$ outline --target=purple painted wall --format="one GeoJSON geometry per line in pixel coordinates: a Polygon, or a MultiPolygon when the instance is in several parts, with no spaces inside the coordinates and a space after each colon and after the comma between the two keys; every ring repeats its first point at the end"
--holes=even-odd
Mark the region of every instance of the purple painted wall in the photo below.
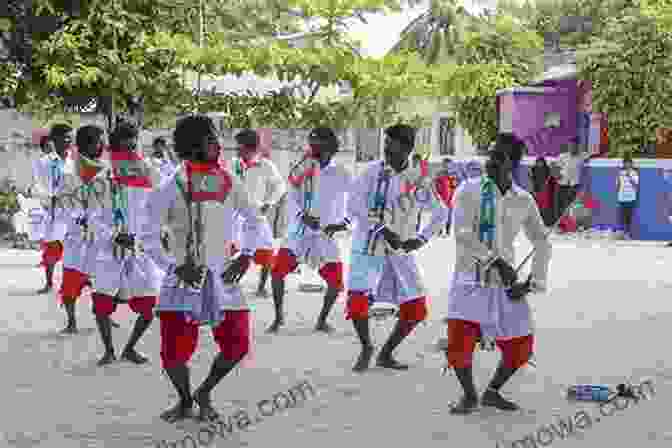
{"type": "Polygon", "coordinates": [[[512,113],[511,121],[513,128],[513,133],[523,140],[527,145],[530,156],[555,156],[559,155],[564,145],[577,136],[577,86],[575,80],[566,80],[545,83],[544,87],[553,87],[560,90],[554,93],[543,94],[517,93],[509,93],[505,96],[512,96],[512,107],[502,108],[499,113],[512,113]],[[544,122],[546,113],[558,113],[560,117],[560,128],[546,128],[544,122]]]}

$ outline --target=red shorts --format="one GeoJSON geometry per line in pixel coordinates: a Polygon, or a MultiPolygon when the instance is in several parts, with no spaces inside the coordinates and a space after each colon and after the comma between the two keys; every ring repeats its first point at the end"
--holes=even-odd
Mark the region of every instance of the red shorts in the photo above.
{"type": "MultiPolygon", "coordinates": [[[[449,319],[447,329],[448,347],[446,351],[449,364],[455,368],[467,368],[472,366],[473,360],[473,353],[477,339],[481,336],[480,324],[476,322],[449,319]]],[[[533,350],[534,339],[532,335],[503,340],[496,340],[496,345],[502,352],[502,360],[506,368],[517,369],[527,363],[533,350]]]]}
{"type": "MultiPolygon", "coordinates": [[[[273,262],[272,271],[272,278],[284,279],[287,275],[295,270],[298,266],[298,261],[295,255],[287,248],[281,248],[276,255],[273,262]]],[[[329,287],[338,291],[344,290],[343,271],[343,266],[342,262],[326,263],[319,271],[319,275],[324,279],[329,287]]]]}
{"type": "Polygon", "coordinates": [[[80,297],[84,288],[91,285],[88,275],[74,269],[68,268],[63,268],[63,275],[61,287],[59,293],[62,304],[73,303],[80,297]]]}
{"type": "Polygon", "coordinates": [[[274,259],[274,254],[272,249],[257,249],[254,256],[254,262],[258,265],[264,267],[272,267],[274,259]]]}
{"type": "MultiPolygon", "coordinates": [[[[188,363],[193,355],[198,344],[199,334],[199,324],[187,321],[183,312],[164,311],[159,313],[160,324],[161,352],[162,366],[167,369],[188,363]]],[[[251,342],[250,329],[250,312],[246,310],[239,311],[226,311],[224,320],[212,330],[213,337],[225,359],[233,361],[242,359],[249,351],[251,342]]]]}
{"type": "MultiPolygon", "coordinates": [[[[346,307],[346,320],[354,319],[355,320],[364,320],[369,318],[369,299],[368,295],[354,291],[349,291],[346,307]]],[[[424,321],[427,317],[428,311],[426,297],[418,297],[420,298],[403,303],[399,307],[399,315],[399,321],[416,322],[424,321]]]]}
{"type": "Polygon", "coordinates": [[[49,241],[47,242],[42,242],[41,245],[42,253],[42,257],[41,266],[55,265],[62,260],[64,248],[62,242],[58,241],[49,241]]]}
{"type": "MultiPolygon", "coordinates": [[[[273,261],[274,260],[273,249],[260,248],[256,250],[254,256],[254,261],[256,265],[264,267],[272,267],[273,261]]],[[[236,243],[233,243],[232,250],[233,254],[239,253],[240,249],[236,243]]]]}
{"type": "MultiPolygon", "coordinates": [[[[131,310],[136,313],[141,314],[145,319],[150,320],[154,318],[153,310],[157,300],[157,296],[148,296],[146,297],[133,297],[129,299],[128,304],[131,310]]],[[[109,316],[116,311],[117,305],[114,297],[107,295],[94,292],[92,295],[93,307],[94,314],[98,316],[109,316]]]]}

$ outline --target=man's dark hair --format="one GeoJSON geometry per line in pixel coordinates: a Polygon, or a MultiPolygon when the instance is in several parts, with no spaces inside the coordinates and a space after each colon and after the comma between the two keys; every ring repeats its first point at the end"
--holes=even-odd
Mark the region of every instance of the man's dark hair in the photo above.
{"type": "Polygon", "coordinates": [[[495,149],[506,151],[513,164],[519,164],[526,152],[526,146],[523,141],[513,134],[511,133],[499,133],[495,143],[495,149]]]}
{"type": "Polygon", "coordinates": [[[390,138],[394,140],[399,141],[404,144],[411,147],[415,146],[416,133],[416,129],[408,125],[402,124],[397,124],[386,129],[385,134],[390,138]]]}
{"type": "Polygon", "coordinates": [[[154,147],[161,145],[167,146],[167,143],[165,138],[161,137],[158,137],[154,139],[153,144],[154,147]]]}
{"type": "Polygon", "coordinates": [[[260,139],[258,134],[255,130],[249,129],[245,129],[236,134],[235,139],[238,144],[251,147],[257,147],[260,143],[260,139]]]}
{"type": "Polygon", "coordinates": [[[61,123],[52,126],[49,133],[49,138],[60,137],[64,136],[72,132],[73,130],[71,126],[67,124],[61,123]]]}
{"type": "Polygon", "coordinates": [[[309,140],[318,141],[338,145],[338,138],[332,128],[324,127],[318,127],[313,129],[310,133],[308,137],[309,140]]]}
{"type": "Polygon", "coordinates": [[[110,135],[110,145],[117,148],[123,140],[138,138],[139,133],[138,127],[134,123],[127,121],[120,121],[116,126],[110,135]]]}
{"type": "Polygon", "coordinates": [[[181,159],[188,159],[201,150],[201,146],[203,142],[203,138],[211,133],[216,135],[216,129],[212,120],[208,117],[204,115],[190,115],[179,120],[173,135],[174,143],[174,153],[181,159]]]}
{"type": "Polygon", "coordinates": [[[91,148],[93,146],[98,144],[101,140],[101,138],[104,134],[104,130],[98,126],[92,125],[88,125],[82,127],[78,129],[76,136],[76,142],[77,146],[80,150],[85,149],[91,148]]]}
{"type": "Polygon", "coordinates": [[[48,148],[48,144],[50,139],[48,135],[45,135],[40,138],[40,140],[39,145],[42,150],[42,151],[46,151],[48,148]]]}

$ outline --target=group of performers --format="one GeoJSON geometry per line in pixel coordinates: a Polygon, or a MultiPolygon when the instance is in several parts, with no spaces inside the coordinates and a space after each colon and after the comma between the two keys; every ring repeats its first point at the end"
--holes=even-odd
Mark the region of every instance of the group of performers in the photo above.
{"type": "Polygon", "coordinates": [[[453,408],[452,413],[470,413],[480,404],[511,410],[518,407],[500,395],[499,390],[530,357],[533,343],[531,310],[525,296],[544,290],[550,253],[546,230],[532,196],[512,182],[512,157],[523,143],[501,139],[490,153],[483,176],[478,166],[470,165],[468,177],[446,202],[437,174],[409,163],[416,139],[416,129],[400,123],[385,130],[384,158],[369,163],[357,177],[334,160],[340,141],[330,128],[315,128],[308,136],[308,151],[283,180],[273,162],[261,156],[259,135],[251,129],[237,133],[238,155],[225,163],[215,126],[207,116],[193,115],[180,119],[174,132],[174,161],[168,157],[165,141],[155,141],[153,156],[145,159],[137,149],[138,127],[121,121],[106,140],[104,130],[95,126],[80,127],[75,134],[76,151],[71,150],[73,129],[65,125],[54,125],[45,141],[45,154],[36,166],[38,184],[34,194],[43,201],[42,240],[46,284],[41,293],[52,290],[54,266],[63,258],[64,270],[59,297],[68,319],[64,333],[77,333],[75,305],[86,285],[92,288],[93,310],[104,350],[99,366],[115,362],[111,315],[119,305],[128,305],[138,316],[121,358],[140,365],[149,360],[134,349],[157,315],[159,320],[162,366],[179,396],[178,404],[161,415],[168,423],[193,416],[196,404],[200,420],[211,421],[219,418],[210,398],[213,389],[251,351],[250,308],[239,282],[253,264],[261,267],[263,283],[270,274],[276,316],[266,332],[277,334],[284,325],[285,278],[303,263],[317,270],[328,286],[314,330],[330,334],[329,313],[344,287],[344,257],[334,237],[339,232],[353,231],[346,312],[362,347],[352,370],[364,373],[369,367],[375,351],[369,327],[371,305],[390,302],[396,309],[397,323],[376,357],[376,366],[400,371],[410,367],[396,360],[392,353],[428,315],[428,296],[415,253],[443,231],[451,213],[457,252],[449,301],[447,359],[464,389],[464,396],[453,408]],[[491,338],[503,352],[503,359],[481,400],[477,395],[471,367],[476,340],[491,338]],[[219,349],[206,379],[192,392],[189,362],[197,346],[200,325],[209,325],[219,349]],[[531,277],[522,282],[514,263],[513,241],[522,227],[536,249],[531,277]],[[287,203],[288,230],[277,251],[273,251],[274,235],[267,214],[285,196],[287,203]],[[430,215],[429,223],[421,224],[422,211],[430,215]]]}

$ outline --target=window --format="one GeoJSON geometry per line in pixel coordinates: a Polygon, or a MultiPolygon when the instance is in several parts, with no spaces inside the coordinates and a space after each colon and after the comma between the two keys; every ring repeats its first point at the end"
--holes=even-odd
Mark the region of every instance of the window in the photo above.
{"type": "Polygon", "coordinates": [[[561,118],[559,113],[555,112],[545,112],[544,115],[544,127],[547,128],[560,128],[561,126],[561,118]]]}

